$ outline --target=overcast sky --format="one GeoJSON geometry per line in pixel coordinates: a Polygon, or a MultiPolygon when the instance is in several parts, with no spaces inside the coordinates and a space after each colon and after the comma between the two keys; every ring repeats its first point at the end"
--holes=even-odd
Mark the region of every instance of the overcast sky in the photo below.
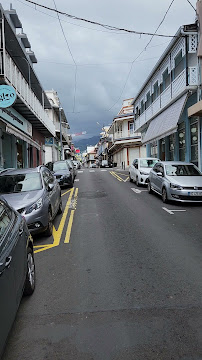
{"type": "MultiPolygon", "coordinates": [[[[122,106],[122,100],[135,96],[148,75],[169,43],[170,39],[162,37],[154,37],[147,48],[133,65],[132,70],[128,76],[131,67],[131,63],[145,47],[152,36],[129,34],[116,31],[110,31],[104,28],[79,21],[60,15],[61,27],[56,13],[37,7],[23,0],[1,0],[2,7],[8,10],[10,2],[16,11],[31,44],[32,49],[35,53],[38,63],[34,65],[35,70],[42,85],[45,90],[53,89],[57,91],[70,125],[70,133],[86,131],[88,137],[100,134],[102,124],[109,125],[122,106]],[[76,85],[76,95],[75,92],[75,72],[77,68],[76,85]]],[[[75,16],[118,27],[143,32],[154,32],[162,20],[172,0],[122,0],[55,0],[56,5],[58,10],[75,16]]],[[[158,32],[160,34],[174,35],[181,25],[195,22],[195,12],[187,0],[175,0],[158,32]]],[[[34,0],[38,3],[55,9],[54,0],[34,0]]],[[[196,1],[190,0],[191,4],[195,7],[196,1]]]]}

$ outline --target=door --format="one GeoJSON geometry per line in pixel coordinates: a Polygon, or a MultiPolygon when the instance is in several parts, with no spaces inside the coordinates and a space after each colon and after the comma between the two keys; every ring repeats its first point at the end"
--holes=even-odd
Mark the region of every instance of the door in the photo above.
{"type": "Polygon", "coordinates": [[[163,166],[162,164],[158,164],[156,167],[157,171],[155,175],[155,187],[157,192],[161,194],[162,192],[162,186],[164,175],[164,171],[163,166]]]}

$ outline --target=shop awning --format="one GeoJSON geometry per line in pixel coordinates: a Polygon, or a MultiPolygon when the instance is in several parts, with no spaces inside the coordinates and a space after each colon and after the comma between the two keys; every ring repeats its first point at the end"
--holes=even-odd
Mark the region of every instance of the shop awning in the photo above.
{"type": "Polygon", "coordinates": [[[21,131],[14,127],[10,125],[7,125],[6,128],[6,132],[13,135],[22,140],[28,143],[39,150],[40,150],[40,145],[35,141],[21,131]]]}
{"type": "Polygon", "coordinates": [[[179,99],[170,106],[151,121],[148,128],[143,140],[143,144],[149,143],[155,140],[158,140],[170,135],[171,134],[177,131],[177,124],[182,113],[183,112],[187,97],[187,93],[179,99]]]}

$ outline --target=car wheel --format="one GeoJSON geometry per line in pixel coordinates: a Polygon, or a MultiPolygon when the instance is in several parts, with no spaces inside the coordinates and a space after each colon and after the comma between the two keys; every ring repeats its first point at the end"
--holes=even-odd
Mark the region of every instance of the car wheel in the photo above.
{"type": "Polygon", "coordinates": [[[53,227],[52,221],[52,217],[50,209],[49,208],[48,215],[48,224],[47,228],[45,232],[45,236],[49,237],[50,236],[52,235],[53,227]]]}
{"type": "Polygon", "coordinates": [[[162,192],[162,199],[163,203],[168,203],[167,194],[165,187],[163,187],[162,192]]]}
{"type": "Polygon", "coordinates": [[[63,211],[62,200],[60,197],[59,209],[58,207],[58,213],[56,214],[62,214],[63,211]]]}
{"type": "Polygon", "coordinates": [[[149,194],[152,194],[154,192],[152,190],[150,180],[148,183],[148,190],[149,194]]]}
{"type": "Polygon", "coordinates": [[[138,178],[138,176],[136,176],[136,185],[139,187],[140,186],[138,178]]]}
{"type": "Polygon", "coordinates": [[[133,178],[132,180],[131,176],[129,172],[129,181],[132,182],[133,182],[133,178]]]}
{"type": "Polygon", "coordinates": [[[27,252],[27,270],[25,284],[24,291],[24,295],[30,295],[34,292],[35,286],[35,265],[34,261],[33,250],[32,249],[28,247],[27,252]]]}

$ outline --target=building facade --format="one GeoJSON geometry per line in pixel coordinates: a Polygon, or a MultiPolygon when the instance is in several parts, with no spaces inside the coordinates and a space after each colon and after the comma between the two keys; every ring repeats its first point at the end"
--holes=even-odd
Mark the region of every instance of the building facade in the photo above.
{"type": "Polygon", "coordinates": [[[143,146],[141,140],[141,134],[134,131],[134,119],[133,108],[134,110],[133,102],[134,98],[124,100],[122,107],[117,116],[114,118],[112,123],[108,132],[111,136],[112,142],[110,147],[108,151],[114,165],[120,167],[124,169],[128,168],[136,157],[142,157],[146,156],[146,146],[143,146]]]}
{"type": "Polygon", "coordinates": [[[201,120],[196,117],[188,118],[188,108],[197,102],[198,92],[198,88],[200,81],[200,77],[197,54],[198,40],[198,29],[197,24],[183,25],[178,31],[146,80],[135,98],[133,102],[134,108],[134,121],[135,131],[141,132],[143,144],[146,144],[147,150],[147,156],[157,157],[163,160],[171,160],[190,161],[201,168],[201,120]]]}
{"type": "Polygon", "coordinates": [[[9,85],[13,87],[17,96],[15,103],[10,108],[0,108],[0,168],[6,168],[11,167],[15,168],[32,167],[45,163],[45,138],[56,137],[55,126],[48,112],[53,111],[52,106],[36,75],[34,69],[34,65],[37,61],[26,34],[23,32],[22,25],[15,10],[10,7],[10,10],[4,10],[0,5],[0,85],[9,85]]]}

